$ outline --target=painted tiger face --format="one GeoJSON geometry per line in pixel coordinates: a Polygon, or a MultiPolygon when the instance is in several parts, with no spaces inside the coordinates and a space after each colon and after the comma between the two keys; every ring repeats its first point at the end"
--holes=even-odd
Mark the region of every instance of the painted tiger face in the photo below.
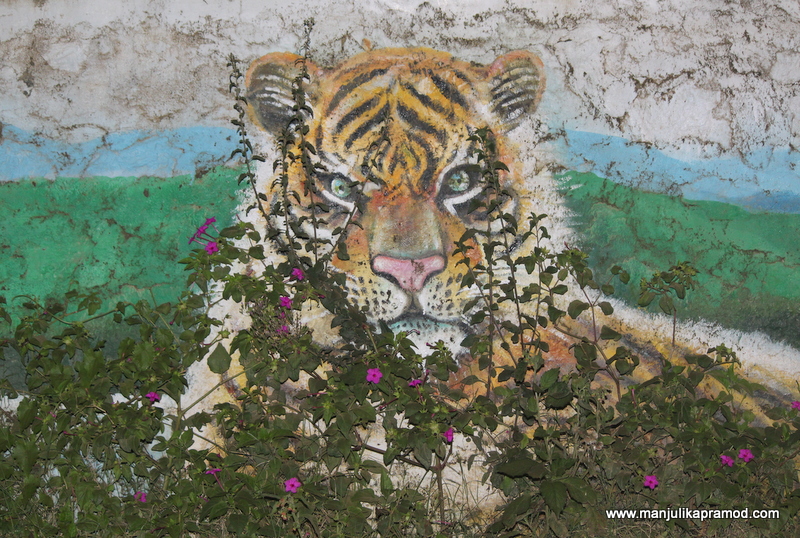
{"type": "MultiPolygon", "coordinates": [[[[457,346],[467,329],[462,307],[476,291],[461,286],[465,266],[453,255],[454,244],[468,228],[487,229],[486,215],[469,211],[471,201],[484,195],[479,169],[472,157],[476,143],[468,139],[478,128],[488,127],[496,134],[499,158],[509,164],[516,162],[504,135],[537,108],[545,85],[542,62],[530,52],[517,51],[498,57],[491,65],[483,66],[457,60],[447,53],[426,49],[386,49],[362,53],[327,71],[307,62],[306,100],[313,111],[308,136],[324,169],[312,178],[328,211],[321,216],[327,223],[319,235],[347,227],[353,216],[361,226],[349,226],[346,242],[349,259],[334,258],[334,267],[347,275],[347,288],[354,305],[366,307],[372,319],[385,321],[395,330],[418,330],[420,341],[445,340],[457,346]]],[[[278,137],[292,113],[292,82],[299,73],[299,56],[276,52],[254,61],[246,75],[247,97],[253,119],[262,128],[278,137]]],[[[530,212],[530,200],[517,187],[522,181],[516,168],[500,177],[505,187],[516,193],[503,209],[523,220],[530,212]]],[[[305,171],[300,165],[290,168],[291,188],[302,194],[305,171]]],[[[472,262],[480,262],[480,249],[473,243],[472,262]]]]}

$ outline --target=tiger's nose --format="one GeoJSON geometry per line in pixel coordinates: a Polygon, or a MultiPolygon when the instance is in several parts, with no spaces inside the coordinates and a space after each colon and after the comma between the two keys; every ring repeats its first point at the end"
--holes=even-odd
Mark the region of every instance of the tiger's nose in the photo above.
{"type": "Polygon", "coordinates": [[[372,261],[372,267],[375,273],[390,276],[405,290],[411,292],[419,292],[429,277],[443,270],[445,266],[445,258],[439,254],[420,259],[401,259],[378,255],[372,261]]]}

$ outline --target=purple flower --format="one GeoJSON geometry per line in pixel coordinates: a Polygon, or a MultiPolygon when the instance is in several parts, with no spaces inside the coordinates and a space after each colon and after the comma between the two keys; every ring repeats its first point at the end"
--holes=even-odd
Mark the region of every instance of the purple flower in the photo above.
{"type": "Polygon", "coordinates": [[[408,386],[410,387],[414,387],[418,386],[422,384],[422,379],[414,379],[410,381],[409,380],[408,386]]]}
{"type": "Polygon", "coordinates": [[[296,477],[292,477],[284,482],[284,487],[286,492],[296,493],[302,484],[296,477]]]}
{"type": "Polygon", "coordinates": [[[279,303],[281,307],[289,309],[292,308],[292,299],[288,297],[284,296],[283,296],[279,298],[279,303]]]}
{"type": "Polygon", "coordinates": [[[134,495],[134,500],[139,502],[146,503],[147,501],[146,494],[145,492],[137,491],[134,495]]]}
{"type": "Polygon", "coordinates": [[[454,434],[454,429],[455,428],[451,427],[449,429],[442,433],[443,437],[445,438],[446,442],[451,443],[453,442],[454,434]]]}
{"type": "Polygon", "coordinates": [[[286,325],[280,325],[282,326],[277,329],[278,334],[288,334],[290,331],[288,326],[286,325]]]}
{"type": "Polygon", "coordinates": [[[745,463],[749,462],[750,460],[754,459],[754,456],[752,452],[748,449],[742,449],[739,451],[738,458],[743,459],[745,463]]]}
{"type": "Polygon", "coordinates": [[[366,380],[373,383],[377,384],[379,382],[383,375],[379,368],[372,368],[367,370],[366,380]]]}
{"type": "Polygon", "coordinates": [[[152,391],[144,395],[147,398],[153,403],[160,401],[161,398],[159,394],[152,391]]]}
{"type": "Polygon", "coordinates": [[[217,473],[222,471],[221,470],[220,468],[213,468],[205,471],[205,474],[210,474],[216,476],[217,473]]]}
{"type": "Polygon", "coordinates": [[[659,481],[658,481],[656,476],[652,475],[646,475],[644,481],[643,486],[652,489],[650,490],[654,490],[655,487],[659,485],[659,481]]]}
{"type": "Polygon", "coordinates": [[[210,241],[210,242],[206,244],[205,249],[208,254],[213,254],[219,251],[219,249],[218,244],[214,241],[210,241]]]}
{"type": "MultiPolygon", "coordinates": [[[[217,220],[213,217],[206,219],[205,223],[197,229],[193,236],[189,239],[189,244],[200,239],[202,235],[206,234],[209,226],[213,224],[217,220]]],[[[206,246],[206,250],[208,250],[208,246],[206,246]]]]}
{"type": "Polygon", "coordinates": [[[189,244],[190,244],[195,241],[199,240],[201,236],[205,233],[206,233],[208,226],[204,225],[199,227],[191,238],[190,237],[189,244]]]}
{"type": "Polygon", "coordinates": [[[299,281],[303,280],[305,275],[302,269],[296,267],[292,269],[291,274],[292,277],[299,281]]]}
{"type": "Polygon", "coordinates": [[[723,454],[720,457],[721,460],[723,465],[728,465],[726,466],[732,467],[734,463],[734,459],[733,458],[723,454]]]}
{"type": "Polygon", "coordinates": [[[795,401],[791,402],[791,408],[796,410],[800,410],[800,401],[795,401]]]}

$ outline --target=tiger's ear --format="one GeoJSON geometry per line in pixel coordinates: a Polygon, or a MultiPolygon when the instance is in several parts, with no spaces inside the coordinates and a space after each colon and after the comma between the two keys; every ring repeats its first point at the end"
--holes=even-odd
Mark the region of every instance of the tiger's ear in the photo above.
{"type": "MultiPolygon", "coordinates": [[[[295,101],[293,97],[293,82],[301,73],[302,57],[291,53],[272,53],[255,60],[250,66],[245,76],[246,97],[252,119],[262,128],[273,135],[277,135],[285,128],[294,112],[295,101]]],[[[306,61],[306,67],[310,80],[304,80],[306,106],[312,106],[315,95],[316,81],[323,71],[310,61],[306,61]]]]}
{"type": "Polygon", "coordinates": [[[518,125],[526,115],[534,112],[538,106],[545,88],[545,76],[543,62],[531,52],[520,50],[508,53],[499,57],[490,65],[486,68],[487,80],[490,86],[492,111],[502,120],[506,131],[510,131],[518,125]]]}

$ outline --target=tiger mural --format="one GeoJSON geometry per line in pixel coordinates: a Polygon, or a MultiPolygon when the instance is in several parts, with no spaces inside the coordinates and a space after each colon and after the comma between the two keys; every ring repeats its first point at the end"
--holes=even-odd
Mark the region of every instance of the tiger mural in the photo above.
{"type": "MultiPolygon", "coordinates": [[[[345,276],[349,301],[367,313],[372,324],[385,323],[395,332],[406,331],[421,351],[426,343],[445,341],[458,360],[459,369],[448,383],[470,396],[477,395],[461,383],[468,375],[487,376],[461,345],[465,337],[486,327],[471,327],[465,306],[479,294],[475,285],[464,286],[465,264],[460,264],[455,245],[467,229],[485,227],[487,215],[469,209],[471,202],[485,195],[480,175],[472,157],[478,148],[472,136],[478,128],[487,127],[496,135],[497,158],[510,168],[499,173],[500,184],[511,194],[500,209],[521,223],[531,214],[548,213],[555,222],[548,245],[555,252],[572,239],[549,166],[536,152],[535,140],[525,139],[532,130],[517,128],[532,120],[545,90],[545,72],[540,58],[527,51],[508,52],[487,65],[464,62],[444,52],[420,48],[365,51],[328,70],[291,53],[272,53],[253,61],[245,77],[246,97],[252,122],[259,128],[266,148],[280,139],[297,103],[294,82],[306,69],[304,104],[310,108],[306,138],[313,145],[321,167],[312,175],[299,163],[288,167],[289,189],[308,197],[307,182],[313,181],[325,207],[325,226],[311,230],[311,220],[304,220],[308,237],[331,238],[346,228],[347,257],[332,256],[333,270],[345,276]],[[352,217],[359,226],[350,226],[352,217]]],[[[656,374],[663,358],[674,354],[663,327],[654,327],[648,314],[614,301],[614,315],[597,312],[597,320],[622,334],[621,343],[643,359],[632,380],[640,381],[656,374]]],[[[547,349],[545,370],[558,366],[563,372],[576,366],[572,346],[590,335],[598,325],[564,318],[567,331],[541,330],[547,349]]],[[[318,342],[332,347],[340,343],[331,327],[331,314],[321,306],[306,304],[298,322],[309,328],[318,342]]],[[[496,492],[481,479],[485,468],[475,464],[468,473],[454,466],[445,469],[447,483],[466,483],[488,501],[482,507],[497,504],[496,492]]],[[[263,165],[255,188],[273,208],[280,202],[272,163],[263,165]]],[[[232,312],[230,303],[218,303],[229,332],[248,329],[250,320],[245,312],[232,312]]],[[[189,381],[196,394],[207,394],[215,376],[199,362],[189,381]]],[[[282,228],[283,222],[266,223],[256,210],[247,216],[257,229],[282,228]]],[[[483,263],[480,237],[470,239],[470,263],[483,263]]],[[[522,255],[538,246],[530,239],[514,241],[509,249],[522,255]]],[[[698,350],[697,343],[681,337],[676,355],[698,350]]],[[[229,400],[239,387],[231,380],[227,395],[218,390],[216,401],[229,400]]],[[[476,447],[462,444],[456,448],[466,460],[476,447]]],[[[243,371],[241,365],[233,363],[228,379],[243,371]]],[[[501,356],[494,367],[510,364],[509,356],[501,356]]],[[[700,390],[714,395],[720,388],[707,385],[700,390]]],[[[497,275],[501,281],[509,269],[499,265],[497,275]]],[[[562,296],[562,310],[574,296],[562,296]]],[[[610,388],[609,379],[599,379],[602,387],[610,388]]],[[[294,213],[295,224],[307,215],[294,213]]],[[[282,261],[274,252],[267,261],[282,261]]],[[[511,315],[500,306],[499,316],[511,315]]]]}
{"type": "MultiPolygon", "coordinates": [[[[311,230],[311,219],[305,221],[308,233],[330,238],[334,229],[346,229],[347,259],[333,258],[334,270],[344,274],[350,302],[367,312],[372,323],[385,322],[394,332],[407,331],[418,348],[443,339],[459,359],[460,370],[452,379],[453,386],[471,374],[483,375],[460,344],[467,335],[482,328],[470,326],[464,306],[478,295],[476,286],[462,286],[465,267],[454,254],[455,243],[467,229],[484,227],[486,215],[468,210],[472,201],[484,195],[479,171],[471,158],[478,147],[471,137],[479,127],[488,127],[496,136],[497,158],[511,168],[499,174],[501,186],[512,194],[500,209],[522,223],[530,214],[557,213],[561,204],[547,165],[538,163],[530,150],[536,141],[519,139],[521,123],[532,120],[546,88],[543,62],[531,52],[519,50],[503,54],[487,66],[462,61],[445,52],[424,48],[368,49],[327,70],[293,53],[272,53],[253,61],[244,79],[250,118],[270,140],[278,139],[294,112],[293,84],[304,66],[306,73],[304,101],[311,111],[306,139],[314,145],[321,167],[311,178],[300,164],[288,167],[290,189],[303,193],[303,183],[311,179],[329,209],[323,229],[311,230]],[[353,214],[360,225],[347,227],[353,214]]],[[[676,353],[663,328],[655,328],[649,315],[615,302],[622,315],[605,316],[598,311],[598,320],[624,334],[622,343],[643,359],[633,379],[640,382],[658,372],[662,359],[700,350],[712,342],[682,340],[676,353]]],[[[563,320],[572,336],[552,330],[541,331],[548,348],[548,366],[569,370],[576,363],[570,347],[597,328],[565,316],[563,320]]],[[[328,312],[319,306],[304,310],[300,323],[309,327],[322,344],[337,345],[328,312]]],[[[566,217],[556,215],[549,245],[555,251],[571,239],[566,217]]],[[[266,166],[258,188],[273,195],[270,203],[278,203],[276,189],[269,188],[274,174],[272,166],[266,166]]],[[[479,239],[471,239],[470,261],[474,264],[483,262],[479,239]]],[[[530,241],[514,241],[512,251],[526,254],[534,248],[530,241]]],[[[501,280],[509,268],[499,265],[497,274],[501,280]]],[[[572,297],[566,295],[562,309],[572,297]]],[[[787,386],[784,379],[773,384],[787,386]]]]}
{"type": "MultiPolygon", "coordinates": [[[[456,349],[469,329],[464,322],[463,307],[475,292],[460,285],[464,270],[453,255],[454,244],[468,227],[479,227],[481,216],[467,211],[471,201],[481,195],[480,173],[469,159],[477,147],[469,138],[477,127],[487,126],[498,135],[498,155],[507,164],[519,161],[503,136],[536,110],[545,88],[544,70],[540,59],[528,51],[515,51],[499,57],[488,67],[460,61],[446,53],[427,49],[385,49],[360,53],[333,70],[323,70],[308,61],[308,101],[313,109],[308,139],[315,146],[319,160],[326,170],[317,173],[317,187],[332,211],[326,217],[328,229],[345,227],[357,197],[362,197],[363,213],[357,216],[360,227],[352,227],[347,238],[348,260],[334,259],[335,269],[347,275],[347,293],[356,306],[366,308],[372,321],[386,321],[394,331],[409,331],[419,343],[444,340],[456,349]],[[367,182],[363,162],[374,162],[370,173],[377,177],[377,183],[367,182]],[[376,147],[374,141],[382,137],[384,142],[376,147]]],[[[247,95],[255,124],[277,137],[292,113],[291,83],[299,71],[300,56],[286,53],[270,54],[253,62],[246,76],[247,95]]],[[[504,209],[523,221],[535,208],[534,195],[519,188],[519,168],[503,175],[503,186],[515,194],[504,209]]],[[[297,192],[305,179],[302,167],[292,167],[290,182],[297,192]]]]}

